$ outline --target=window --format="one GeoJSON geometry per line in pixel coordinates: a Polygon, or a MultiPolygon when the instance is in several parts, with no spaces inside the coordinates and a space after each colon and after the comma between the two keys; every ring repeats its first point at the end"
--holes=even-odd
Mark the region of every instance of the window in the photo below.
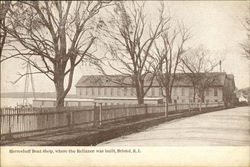
{"type": "Polygon", "coordinates": [[[173,87],[173,94],[176,95],[177,88],[173,87]]]}
{"type": "Polygon", "coordinates": [[[107,89],[108,88],[104,87],[104,96],[108,95],[107,94],[107,89]]]}
{"type": "Polygon", "coordinates": [[[206,96],[209,96],[209,89],[206,89],[206,96]]]}
{"type": "Polygon", "coordinates": [[[93,96],[94,94],[94,88],[91,88],[92,94],[93,96]]]}
{"type": "Polygon", "coordinates": [[[209,99],[208,100],[207,98],[206,103],[209,103],[209,99]]]}
{"type": "Polygon", "coordinates": [[[182,99],[182,103],[185,103],[185,99],[182,99]]]}
{"type": "Polygon", "coordinates": [[[111,86],[111,96],[113,96],[113,88],[111,86]]]}
{"type": "Polygon", "coordinates": [[[131,96],[133,96],[134,92],[134,88],[131,88],[131,92],[130,90],[131,96]]]}
{"type": "Polygon", "coordinates": [[[151,95],[154,96],[155,96],[155,90],[152,86],[151,91],[151,95]]]}
{"type": "Polygon", "coordinates": [[[98,87],[98,95],[102,94],[101,93],[100,89],[102,88],[98,87]]]}
{"type": "Polygon", "coordinates": [[[216,88],[214,88],[214,96],[218,96],[218,89],[216,88]]]}
{"type": "Polygon", "coordinates": [[[124,88],[124,96],[127,96],[127,88],[124,88]]]}
{"type": "Polygon", "coordinates": [[[193,88],[189,88],[189,97],[192,97],[193,95],[193,88]]]}
{"type": "Polygon", "coordinates": [[[120,88],[118,86],[117,91],[117,96],[120,96],[120,88]]]}
{"type": "Polygon", "coordinates": [[[159,88],[159,96],[160,96],[164,95],[162,94],[162,90],[163,89],[159,88]]]}
{"type": "Polygon", "coordinates": [[[86,93],[84,94],[88,95],[88,88],[85,88],[86,93]]]}
{"type": "Polygon", "coordinates": [[[182,88],[181,91],[182,96],[186,95],[185,94],[185,88],[182,88]]]}

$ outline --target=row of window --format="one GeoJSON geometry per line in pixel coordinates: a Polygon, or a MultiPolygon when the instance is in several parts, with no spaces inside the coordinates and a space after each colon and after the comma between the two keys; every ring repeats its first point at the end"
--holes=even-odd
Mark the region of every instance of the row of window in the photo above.
{"type": "Polygon", "coordinates": [[[134,96],[135,94],[135,89],[133,88],[121,88],[123,89],[118,88],[114,88],[110,87],[112,88],[90,88],[80,89],[80,95],[93,96],[97,95],[98,96],[102,95],[107,96],[107,95],[114,96],[134,96]],[[97,90],[97,94],[96,92],[97,90]]]}
{"type": "MultiPolygon", "coordinates": [[[[214,96],[218,96],[218,89],[217,88],[213,88],[213,92],[214,96]]],[[[206,96],[209,96],[209,89],[207,89],[206,92],[206,96]]]]}
{"type": "MultiPolygon", "coordinates": [[[[107,96],[107,95],[114,96],[134,96],[135,94],[135,89],[133,88],[115,88],[109,87],[111,88],[107,88],[103,87],[105,88],[91,88],[80,89],[80,95],[84,95],[88,96],[88,95],[92,96],[96,95],[98,96],[102,95],[107,96]],[[108,94],[108,89],[110,89],[109,93],[108,94]],[[95,93],[96,89],[97,89],[97,93],[95,93]]],[[[162,92],[161,88],[151,88],[149,92],[148,93],[149,96],[161,96],[162,94],[162,92]]],[[[181,96],[185,96],[187,88],[181,88],[181,96]]],[[[179,88],[173,88],[172,90],[172,94],[174,95],[178,94],[177,92],[179,88]]],[[[216,88],[215,87],[213,92],[214,96],[218,96],[218,89],[216,88]]],[[[189,95],[193,95],[194,90],[192,89],[194,88],[188,88],[189,91],[189,95]]],[[[209,89],[207,89],[205,94],[207,95],[205,96],[209,96],[210,92],[209,89]]]]}
{"type": "MultiPolygon", "coordinates": [[[[179,102],[184,103],[189,103],[187,102],[193,103],[194,102],[193,99],[187,100],[189,99],[180,99],[182,100],[176,99],[172,99],[172,102],[175,103],[179,102]]],[[[205,101],[206,103],[213,102],[218,102],[218,100],[217,99],[213,100],[206,99],[205,101]]],[[[198,99],[198,101],[199,101],[199,100],[198,99]]]]}
{"type": "MultiPolygon", "coordinates": [[[[186,94],[186,90],[189,90],[189,95],[193,95],[194,93],[194,89],[192,88],[181,88],[181,91],[181,96],[185,96],[186,94]]],[[[173,88],[172,90],[172,94],[178,94],[178,92],[177,92],[179,88],[173,88]]],[[[213,88],[214,92],[214,96],[218,96],[218,88],[213,88]]],[[[209,94],[210,90],[208,88],[206,91],[206,96],[209,96],[210,92],[209,94]]]]}

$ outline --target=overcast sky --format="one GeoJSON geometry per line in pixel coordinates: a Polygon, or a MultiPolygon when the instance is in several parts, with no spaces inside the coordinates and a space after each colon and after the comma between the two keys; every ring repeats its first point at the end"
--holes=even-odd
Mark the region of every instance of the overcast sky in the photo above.
{"type": "MultiPolygon", "coordinates": [[[[249,61],[242,56],[242,51],[238,44],[246,38],[246,33],[241,24],[241,20],[247,15],[247,5],[249,5],[250,1],[226,1],[228,2],[214,1],[210,2],[206,1],[193,1],[189,2],[185,1],[181,2],[181,1],[168,2],[166,1],[172,16],[183,21],[186,26],[191,27],[192,38],[189,44],[190,46],[194,47],[202,44],[211,51],[212,55],[219,59],[224,59],[222,66],[222,70],[230,74],[234,74],[237,88],[241,88],[248,87],[250,82],[249,69],[249,61]]],[[[12,92],[16,91],[20,92],[24,90],[24,79],[14,85],[9,81],[14,81],[18,78],[17,74],[18,70],[22,72],[26,71],[22,67],[21,63],[14,59],[5,62],[1,64],[1,92],[12,92]]],[[[54,92],[55,90],[53,83],[42,75],[34,75],[35,85],[36,92],[54,92]]],[[[73,84],[70,93],[75,93],[75,85],[82,75],[95,74],[98,72],[92,66],[79,66],[75,72],[73,84]]],[[[154,16],[154,12],[159,2],[155,1],[151,2],[148,2],[146,11],[150,11],[150,17],[154,16]]]]}

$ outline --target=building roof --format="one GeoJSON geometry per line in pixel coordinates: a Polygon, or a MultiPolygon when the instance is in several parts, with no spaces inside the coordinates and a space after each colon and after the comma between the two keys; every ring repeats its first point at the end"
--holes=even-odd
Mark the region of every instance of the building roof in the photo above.
{"type": "MultiPolygon", "coordinates": [[[[111,75],[107,76],[103,75],[83,75],[78,82],[77,81],[76,87],[118,87],[131,86],[132,81],[131,77],[127,76],[117,75],[111,75]]],[[[214,80],[212,86],[223,86],[227,75],[225,72],[214,72],[212,73],[201,73],[198,75],[207,75],[207,77],[212,77],[214,80]]],[[[184,86],[182,87],[188,86],[192,87],[192,83],[190,79],[187,75],[188,74],[180,73],[176,73],[176,77],[175,79],[174,86],[179,87],[184,86]]],[[[152,76],[145,77],[145,81],[144,85],[147,86],[150,84],[150,77],[152,76]]],[[[155,77],[152,87],[153,86],[159,86],[158,82],[155,77]]],[[[230,78],[232,77],[231,75],[230,78]]]]}

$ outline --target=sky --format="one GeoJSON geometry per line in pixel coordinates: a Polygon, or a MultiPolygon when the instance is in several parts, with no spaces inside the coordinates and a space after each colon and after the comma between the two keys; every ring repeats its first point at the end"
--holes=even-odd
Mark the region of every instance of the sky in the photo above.
{"type": "MultiPolygon", "coordinates": [[[[188,46],[195,47],[202,45],[210,51],[213,57],[219,60],[223,58],[222,71],[224,71],[235,76],[236,87],[240,89],[250,86],[249,61],[242,55],[242,51],[239,45],[246,37],[246,33],[241,23],[247,12],[247,5],[249,5],[250,1],[189,1],[163,1],[169,9],[171,14],[175,19],[182,20],[185,25],[190,28],[192,36],[188,46]]],[[[14,85],[11,82],[15,81],[18,77],[17,72],[25,73],[25,69],[23,64],[15,59],[12,59],[1,64],[1,92],[20,92],[24,91],[24,84],[25,80],[24,78],[14,85]]],[[[36,92],[54,92],[55,90],[53,83],[44,76],[39,74],[40,75],[34,75],[34,83],[36,92]]],[[[85,65],[80,65],[75,72],[73,83],[70,93],[74,94],[76,92],[75,85],[82,75],[98,74],[97,70],[93,66],[85,65]]],[[[153,20],[156,15],[157,4],[159,6],[159,1],[148,1],[146,7],[147,15],[153,20]]],[[[29,91],[32,90],[30,85],[29,91]]]]}

